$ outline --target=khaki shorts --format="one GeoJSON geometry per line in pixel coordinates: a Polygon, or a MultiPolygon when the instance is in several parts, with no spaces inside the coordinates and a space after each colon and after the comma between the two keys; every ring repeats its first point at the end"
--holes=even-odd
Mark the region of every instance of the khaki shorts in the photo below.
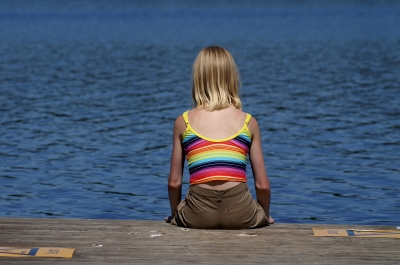
{"type": "Polygon", "coordinates": [[[200,187],[196,185],[190,186],[187,196],[178,206],[174,217],[170,224],[191,228],[214,229],[240,229],[255,228],[269,225],[269,222],[262,207],[253,199],[246,183],[241,183],[236,186],[226,190],[213,190],[200,187]]]}

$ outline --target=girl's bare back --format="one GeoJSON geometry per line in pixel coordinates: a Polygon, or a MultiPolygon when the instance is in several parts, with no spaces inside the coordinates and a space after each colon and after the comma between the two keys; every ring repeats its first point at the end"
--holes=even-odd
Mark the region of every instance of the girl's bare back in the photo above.
{"type": "Polygon", "coordinates": [[[205,110],[198,110],[196,109],[188,112],[189,122],[193,130],[195,130],[200,135],[210,139],[216,140],[220,140],[232,137],[240,131],[243,127],[245,123],[246,117],[246,113],[240,110],[233,107],[229,107],[229,108],[217,111],[210,112],[205,110]]]}

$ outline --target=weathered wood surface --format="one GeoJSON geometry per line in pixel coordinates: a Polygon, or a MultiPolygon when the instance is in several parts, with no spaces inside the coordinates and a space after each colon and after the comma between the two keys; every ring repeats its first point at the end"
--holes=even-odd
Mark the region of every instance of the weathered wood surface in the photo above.
{"type": "Polygon", "coordinates": [[[206,230],[184,229],[158,221],[84,220],[54,219],[28,219],[0,218],[0,246],[35,247],[58,247],[77,248],[72,259],[36,258],[8,258],[0,257],[0,264],[183,264],[337,264],[400,264],[400,239],[336,237],[313,237],[312,227],[365,229],[370,228],[389,229],[394,227],[374,227],[347,225],[317,225],[275,224],[269,227],[252,230],[206,230]]]}

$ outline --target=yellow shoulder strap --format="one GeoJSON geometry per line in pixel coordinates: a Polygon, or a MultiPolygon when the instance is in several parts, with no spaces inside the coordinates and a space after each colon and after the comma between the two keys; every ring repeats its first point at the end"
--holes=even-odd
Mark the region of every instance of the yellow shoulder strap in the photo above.
{"type": "Polygon", "coordinates": [[[187,126],[189,124],[188,117],[188,111],[187,111],[183,113],[183,118],[187,126]]]}
{"type": "Polygon", "coordinates": [[[252,114],[247,113],[246,121],[246,125],[248,125],[250,121],[252,116],[250,115],[252,114]]]}

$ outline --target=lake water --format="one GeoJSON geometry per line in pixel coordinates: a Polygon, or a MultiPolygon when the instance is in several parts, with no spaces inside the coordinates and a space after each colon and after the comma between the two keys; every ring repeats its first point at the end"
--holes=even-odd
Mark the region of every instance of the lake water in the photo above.
{"type": "MultiPolygon", "coordinates": [[[[208,45],[221,45],[231,51],[238,65],[242,80],[241,96],[245,110],[256,117],[260,125],[267,169],[272,187],[271,213],[277,222],[296,223],[332,223],[400,225],[400,2],[384,1],[378,5],[371,1],[278,1],[267,4],[262,1],[173,1],[27,1],[2,1],[0,9],[0,217],[98,218],[113,219],[162,219],[169,214],[167,187],[173,123],[176,117],[191,107],[190,90],[192,64],[199,50],[208,45]]],[[[183,194],[188,189],[188,173],[185,169],[183,194]]],[[[254,186],[250,168],[248,168],[249,184],[254,195],[254,186]]]]}

